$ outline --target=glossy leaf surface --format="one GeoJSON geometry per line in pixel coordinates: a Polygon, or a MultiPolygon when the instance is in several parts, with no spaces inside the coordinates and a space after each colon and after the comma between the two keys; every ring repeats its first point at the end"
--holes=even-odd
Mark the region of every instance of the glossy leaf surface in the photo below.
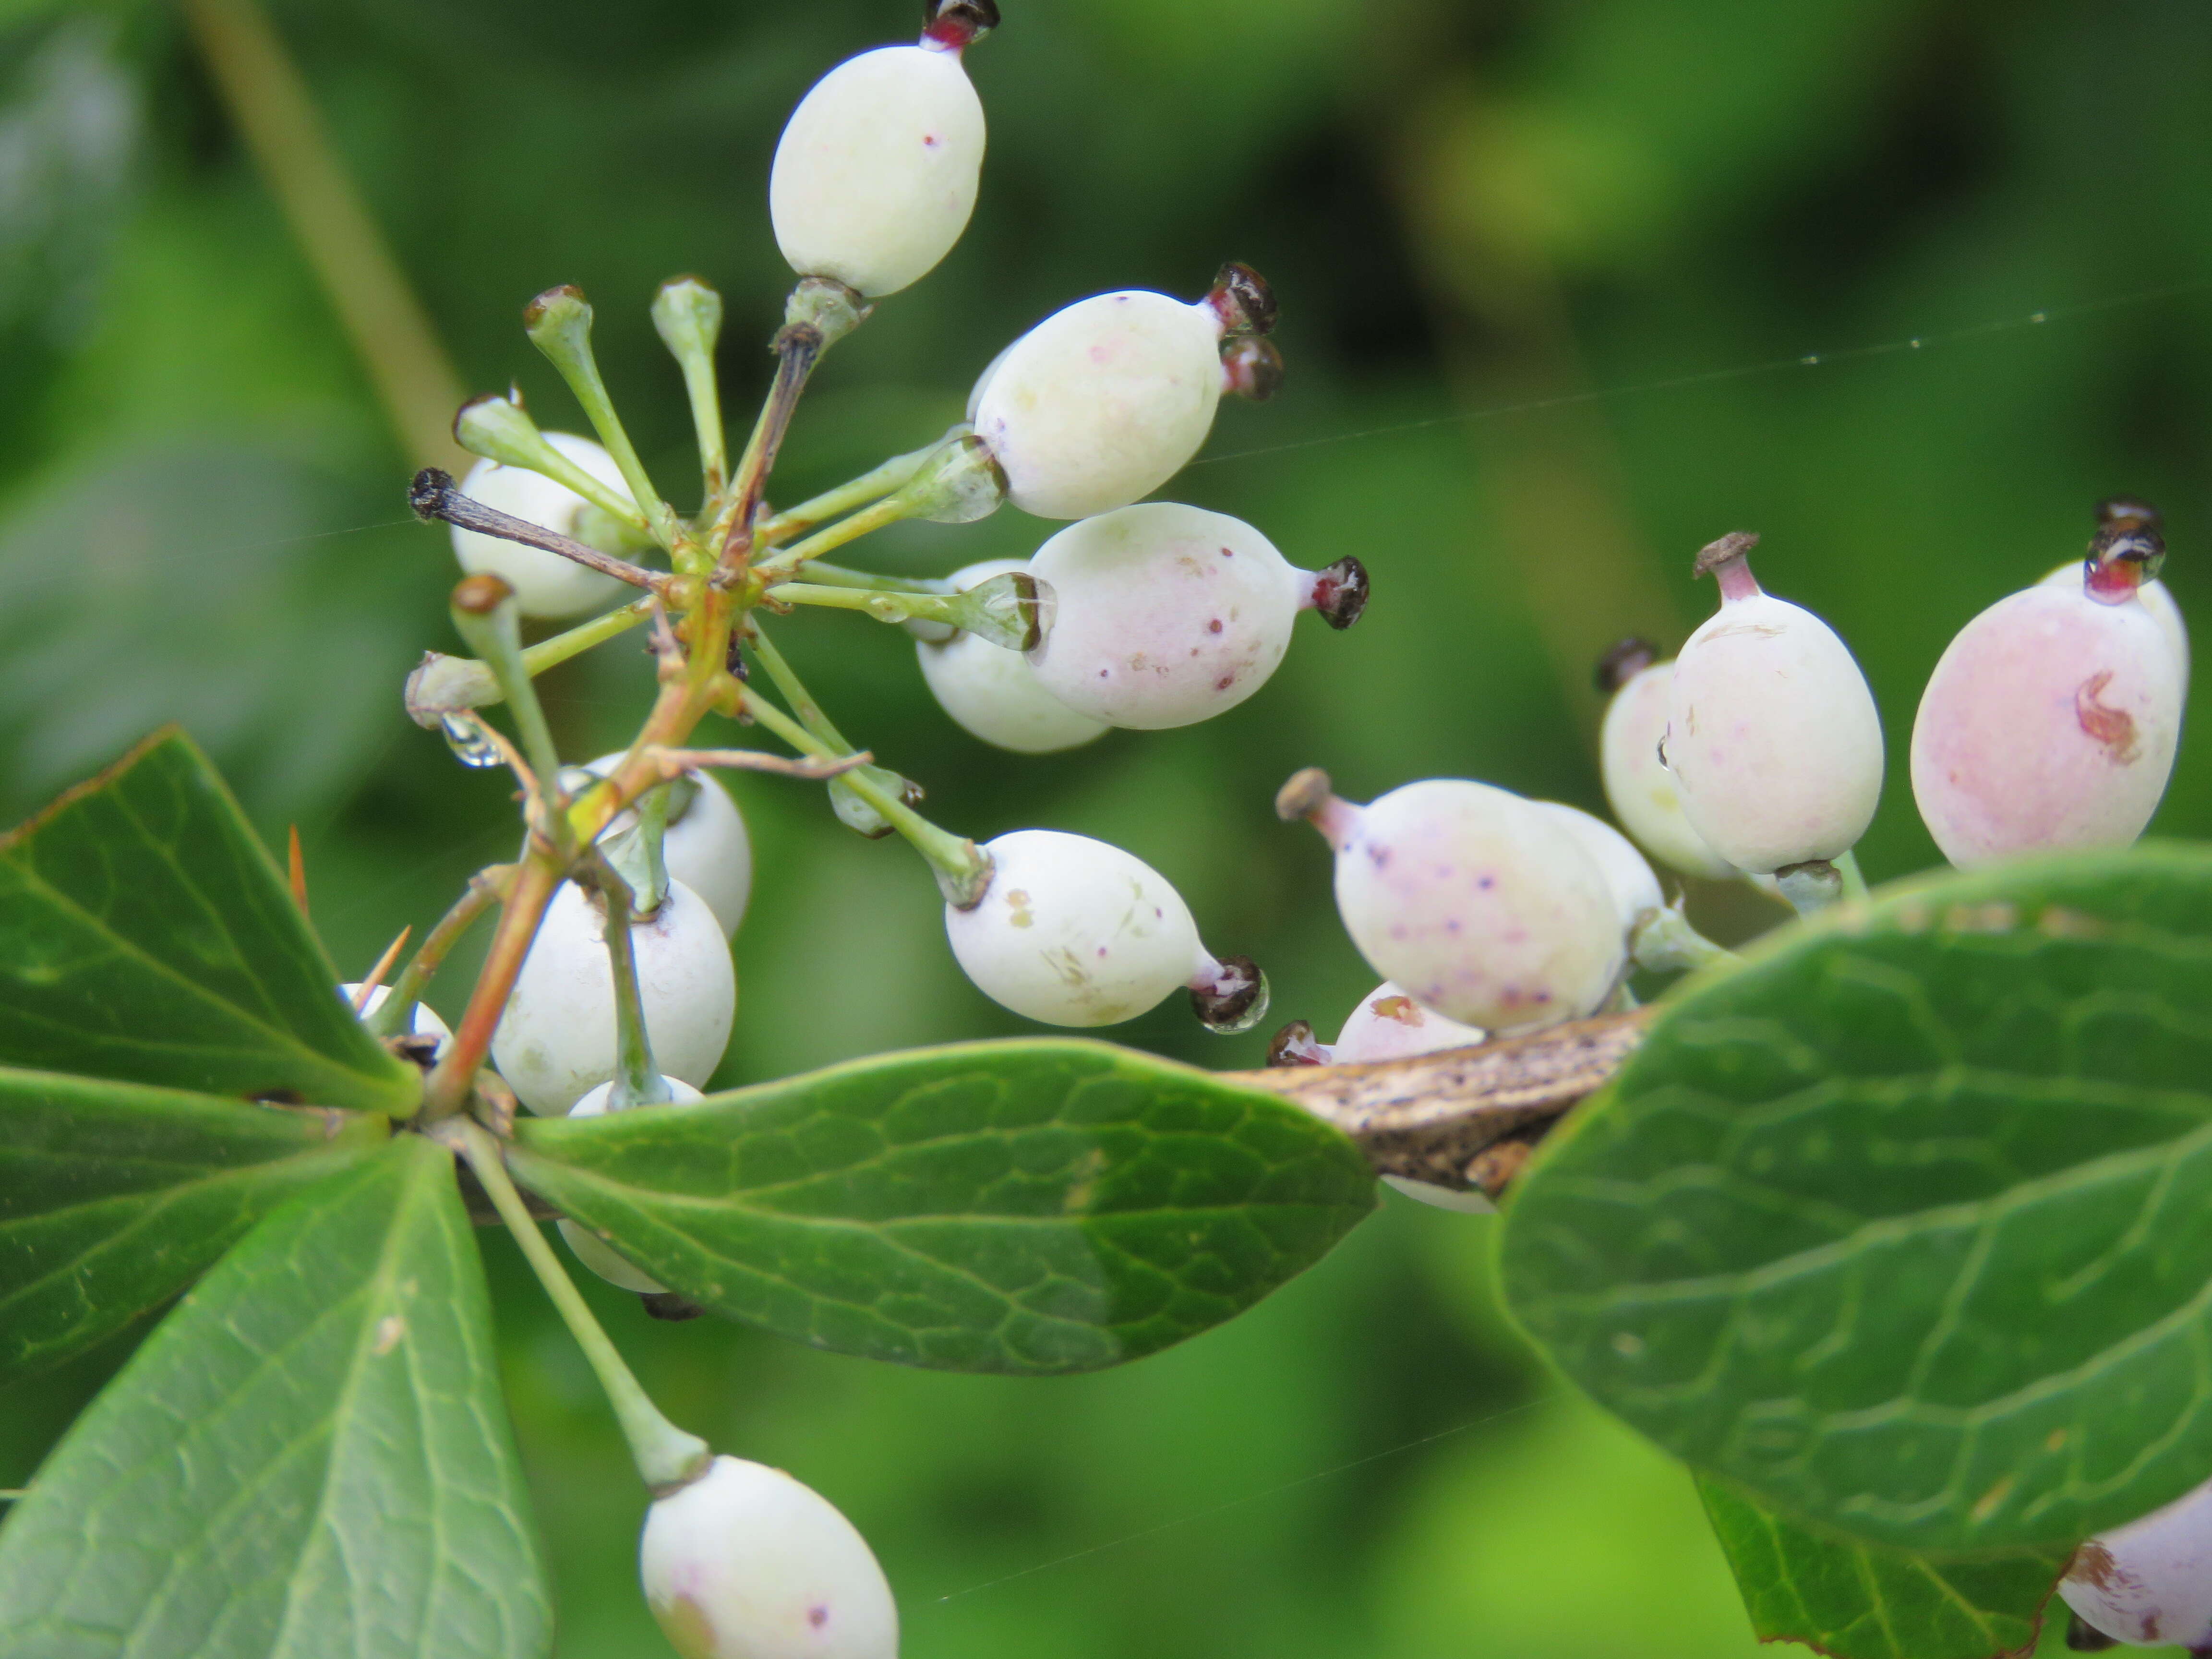
{"type": "Polygon", "coordinates": [[[67,1435],[0,1529],[0,1655],[10,1659],[527,1659],[549,1649],[550,1616],[493,1353],[487,1291],[448,1153],[422,1137],[405,1136],[329,1178],[268,1217],[181,1303],[67,1435]]]}
{"type": "Polygon", "coordinates": [[[258,1218],[291,1194],[390,1136],[389,1120],[349,1114],[242,1106],[234,1101],[52,1074],[0,1071],[0,1382],[60,1363],[185,1290],[258,1218]]]}
{"type": "Polygon", "coordinates": [[[1554,1136],[1511,1204],[1504,1237],[1505,1281],[1517,1314],[1577,1382],[1662,1444],[1790,1515],[1900,1548],[1954,1553],[2070,1544],[2179,1496],[2212,1463],[2212,848],[2154,846],[1913,883],[1782,935],[1740,969],[1694,983],[1680,994],[1605,1096],[1554,1136]]]}
{"type": "Polygon", "coordinates": [[[1374,1178],[1362,1155],[1339,1133],[1272,1096],[1218,1083],[1203,1073],[1100,1042],[1045,1041],[969,1044],[882,1057],[678,1107],[520,1125],[513,1161],[519,1178],[618,1246],[656,1279],[708,1307],[816,1346],[925,1366],[1036,1374],[1092,1369],[1151,1352],[1231,1317],[1316,1261],[1373,1206],[1374,1178]]]}
{"type": "Polygon", "coordinates": [[[2023,1553],[1985,1559],[1945,1561],[1889,1551],[1812,1533],[1711,1480],[1700,1480],[1701,1495],[1761,1641],[1798,1641],[1836,1659],[1995,1659],[2032,1650],[2068,1552],[2023,1553]]]}
{"type": "Polygon", "coordinates": [[[337,976],[289,896],[283,879],[219,778],[191,740],[174,730],[155,735],[119,763],[0,842],[0,1065],[126,1080],[226,1096],[404,1113],[419,1097],[419,1078],[373,1040],[333,994],[337,976]]]}

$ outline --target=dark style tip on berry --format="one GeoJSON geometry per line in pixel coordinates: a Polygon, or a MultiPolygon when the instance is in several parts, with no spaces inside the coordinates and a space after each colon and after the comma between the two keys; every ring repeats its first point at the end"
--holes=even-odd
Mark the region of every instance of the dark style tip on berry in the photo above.
{"type": "Polygon", "coordinates": [[[957,52],[981,38],[1000,25],[1000,12],[994,0],[925,0],[923,40],[957,52]]]}
{"type": "Polygon", "coordinates": [[[1660,659],[1657,647],[1652,641],[1638,636],[1627,636],[1614,644],[1596,662],[1594,676],[1595,687],[1601,695],[1612,696],[1660,659]]]}
{"type": "Polygon", "coordinates": [[[1270,998],[1267,977],[1249,957],[1232,957],[1221,959],[1212,981],[1193,986],[1190,994],[1194,1012],[1208,1030],[1218,1035],[1237,1035],[1250,1030],[1264,1018],[1270,998]]]}
{"type": "Polygon", "coordinates": [[[2077,1612],[2070,1613],[2064,1645],[2073,1652],[2103,1652],[2120,1644],[2118,1639],[2109,1636],[2091,1625],[2077,1612]]]}
{"type": "Polygon", "coordinates": [[[2160,530],[2161,518],[2156,508],[2136,498],[2120,498],[2099,504],[2100,526],[2090,542],[2084,568],[2085,589],[2090,597],[2108,604],[2123,603],[2144,583],[2157,578],[2167,552],[2160,530]]]}
{"type": "Polygon", "coordinates": [[[1279,819],[1290,823],[1308,817],[1334,796],[1333,782],[1327,772],[1318,768],[1305,768],[1292,775],[1279,791],[1274,803],[1279,819]]]}
{"type": "Polygon", "coordinates": [[[1271,1068],[1328,1064],[1328,1053],[1318,1042],[1309,1022],[1296,1019],[1282,1026],[1271,1039],[1266,1057],[1266,1065],[1271,1068]]]}
{"type": "Polygon", "coordinates": [[[688,1321],[702,1316],[704,1309],[675,1291],[641,1293],[640,1299],[647,1313],[654,1319],[673,1322],[688,1321]]]}
{"type": "Polygon", "coordinates": [[[443,507],[456,487],[450,474],[434,466],[419,471],[411,480],[408,498],[410,506],[417,517],[426,521],[434,521],[444,518],[443,507]]]}
{"type": "Polygon", "coordinates": [[[1206,296],[1227,334],[1266,335],[1272,331],[1277,319],[1277,302],[1267,283],[1255,269],[1241,262],[1231,261],[1222,267],[1206,296]]]}
{"type": "Polygon", "coordinates": [[[1312,592],[1313,606],[1333,629],[1341,630],[1350,628],[1362,615],[1369,599],[1370,580],[1364,564],[1355,556],[1346,556],[1316,574],[1312,592]]]}
{"type": "Polygon", "coordinates": [[[1759,538],[1756,532],[1732,532],[1701,548],[1693,563],[1692,578],[1700,578],[1715,573],[1726,565],[1743,558],[1759,544],[1759,538]]]}
{"type": "Polygon", "coordinates": [[[1237,335],[1226,339],[1221,352],[1225,391],[1250,402],[1264,403],[1272,399],[1281,389],[1285,372],[1282,354],[1272,341],[1255,336],[1237,335]]]}

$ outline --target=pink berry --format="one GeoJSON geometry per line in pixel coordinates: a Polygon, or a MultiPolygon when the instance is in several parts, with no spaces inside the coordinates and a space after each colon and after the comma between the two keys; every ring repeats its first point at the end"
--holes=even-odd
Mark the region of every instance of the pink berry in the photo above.
{"type": "Polygon", "coordinates": [[[1293,778],[1277,799],[1281,816],[1308,818],[1335,849],[1335,895],[1346,928],[1370,964],[1429,1007],[1462,1023],[1492,1030],[1530,1029],[1589,1015],[1606,1000],[1626,967],[1626,945],[1618,909],[1603,873],[1575,838],[1534,804],[1494,787],[1462,780],[1430,780],[1405,786],[1363,807],[1334,797],[1325,775],[1310,770],[1293,778]]]}
{"type": "Polygon", "coordinates": [[[2172,768],[2187,673],[2160,619],[2142,603],[2139,591],[2164,551],[2154,525],[2133,520],[2100,530],[2085,577],[2070,586],[2041,585],[2013,594],[1977,616],[1951,642],[1928,683],[1915,723],[1911,754],[1913,790],[1923,819],[1945,857],[1966,869],[2028,851],[2126,846],[2142,833],[2159,804],[2172,768]]]}

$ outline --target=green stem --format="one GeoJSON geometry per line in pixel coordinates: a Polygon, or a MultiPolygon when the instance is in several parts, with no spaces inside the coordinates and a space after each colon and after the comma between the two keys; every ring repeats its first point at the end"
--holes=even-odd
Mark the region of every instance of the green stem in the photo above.
{"type": "Polygon", "coordinates": [[[527,675],[534,678],[638,625],[652,615],[656,596],[649,594],[524,649],[521,658],[527,675]]]}
{"type": "Polygon", "coordinates": [[[896,492],[911,480],[925,463],[938,453],[942,444],[935,442],[919,449],[890,459],[871,471],[790,509],[762,520],[757,539],[763,544],[777,544],[896,492]]]}
{"type": "Polygon", "coordinates": [[[894,593],[933,595],[949,594],[953,591],[949,583],[940,579],[901,577],[862,571],[820,561],[810,561],[805,571],[811,581],[836,587],[874,589],[894,593]]]}
{"type": "Polygon", "coordinates": [[[726,439],[714,356],[725,313],[720,295],[696,277],[678,277],[662,284],[651,311],[658,332],[679,364],[684,375],[697,441],[702,478],[702,499],[710,509],[727,482],[726,439]]]}
{"type": "Polygon", "coordinates": [[[649,902],[651,910],[657,911],[669,891],[669,878],[665,863],[665,839],[669,824],[675,784],[663,783],[645,793],[635,810],[644,859],[643,862],[646,886],[643,896],[649,902]]]}
{"type": "Polygon", "coordinates": [[[579,289],[562,287],[540,295],[526,311],[526,333],[558,371],[585,411],[600,441],[622,474],[638,509],[644,514],[656,541],[673,556],[680,533],[676,514],[653,484],[613,404],[597,362],[592,340],[592,308],[579,289]]]}
{"type": "Polygon", "coordinates": [[[371,1032],[380,1036],[395,1036],[405,1029],[410,1012],[453,948],[478,919],[501,900],[514,875],[515,866],[499,864],[473,874],[465,892],[430,932],[393,983],[387,997],[365,1021],[371,1032]]]}
{"type": "Polygon", "coordinates": [[[592,1367],[629,1443],[641,1480],[659,1496],[697,1479],[711,1463],[712,1451],[705,1441],[673,1425],[649,1398],[574,1285],[509,1178],[497,1141],[473,1121],[456,1119],[453,1139],[592,1367]]]}
{"type": "Polygon", "coordinates": [[[744,713],[802,754],[823,759],[836,759],[852,752],[819,738],[799,721],[749,690],[740,696],[744,713]]]}
{"type": "MultiPolygon", "coordinates": [[[[977,902],[989,882],[990,860],[971,840],[954,835],[915,812],[896,792],[881,787],[868,774],[869,768],[841,774],[839,779],[902,836],[929,864],[948,900],[965,908],[977,902]]],[[[838,738],[834,747],[747,687],[740,693],[743,712],[803,754],[834,759],[854,752],[838,738]]]]}
{"type": "Polygon", "coordinates": [[[903,521],[915,514],[915,502],[895,492],[855,512],[803,540],[780,550],[774,557],[759,567],[757,574],[768,583],[788,577],[808,561],[890,525],[903,521]]]}
{"type": "Polygon", "coordinates": [[[565,829],[565,817],[558,810],[560,792],[558,750],[537,695],[520,642],[518,610],[510,593],[488,613],[478,614],[454,605],[452,612],[458,629],[494,674],[509,706],[532,771],[547,832],[557,836],[565,829]]]}
{"type": "Polygon", "coordinates": [[[184,15],[230,113],[363,366],[402,447],[416,465],[463,473],[470,462],[451,436],[451,422],[464,394],[460,380],[432,325],[329,139],[303,76],[255,0],[184,0],[184,15]]]}
{"type": "MultiPolygon", "coordinates": [[[[523,670],[533,678],[602,643],[631,629],[650,616],[656,599],[650,594],[522,650],[523,670]]],[[[489,665],[479,659],[434,655],[428,665],[434,672],[428,684],[430,708],[443,714],[491,707],[505,700],[505,694],[489,665]]],[[[410,679],[410,696],[416,682],[410,679]]]]}
{"type": "Polygon", "coordinates": [[[1701,934],[1689,921],[1679,901],[1647,915],[1632,936],[1632,955],[1638,966],[1652,972],[1690,969],[1739,960],[1736,954],[1701,934]]]}
{"type": "Polygon", "coordinates": [[[470,400],[453,419],[453,436],[469,454],[536,472],[563,485],[627,532],[641,537],[651,546],[653,534],[646,514],[625,496],[624,487],[610,484],[552,444],[526,410],[507,397],[489,393],[470,400]]]}
{"type": "Polygon", "coordinates": [[[1842,878],[1844,899],[1848,900],[1864,900],[1869,896],[1869,887],[1852,849],[1845,852],[1833,861],[1842,878]]]}
{"type": "Polygon", "coordinates": [[[621,874],[603,865],[599,889],[606,908],[605,937],[612,978],[617,1032],[617,1068],[606,1107],[610,1113],[638,1105],[667,1103],[672,1097],[653,1056],[643,1012],[635,957],[629,890],[621,874]]]}
{"type": "Polygon", "coordinates": [[[881,621],[896,623],[915,618],[939,622],[956,628],[963,625],[972,609],[961,595],[876,589],[839,584],[782,582],[767,590],[764,597],[779,603],[864,611],[881,621]]]}
{"type": "Polygon", "coordinates": [[[787,660],[759,627],[757,617],[748,645],[801,723],[825,745],[824,757],[839,758],[857,751],[837,729],[794,672],[787,660]]]}

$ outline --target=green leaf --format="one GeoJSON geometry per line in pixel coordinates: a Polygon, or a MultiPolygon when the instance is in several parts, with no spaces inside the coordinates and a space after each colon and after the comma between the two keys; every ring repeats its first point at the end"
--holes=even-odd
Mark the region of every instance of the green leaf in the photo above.
{"type": "Polygon", "coordinates": [[[1044,1373],[1096,1369],[1153,1352],[1231,1317],[1316,1261],[1373,1207],[1375,1180],[1364,1159],[1343,1135],[1273,1096],[1218,1082],[1204,1073],[1099,1042],[1018,1041],[959,1045],[872,1059],[676,1108],[520,1124],[511,1160],[520,1179],[632,1256],[654,1277],[706,1306],[816,1346],[914,1364],[969,1370],[1044,1373]]]}
{"type": "Polygon", "coordinates": [[[0,1071],[0,1382],[46,1369],[83,1350],[184,1291],[259,1218],[284,1199],[390,1136],[386,1118],[264,1107],[242,1109],[235,1101],[50,1074],[0,1071]]]}
{"type": "Polygon", "coordinates": [[[1711,1480],[1699,1479],[1700,1492],[1759,1639],[1799,1641],[1837,1659],[2002,1659],[2033,1650],[2044,1611],[2069,1556],[2065,1550],[2018,1553],[1984,1559],[1945,1562],[1822,1536],[1790,1522],[1711,1480]]]}
{"type": "Polygon", "coordinates": [[[333,1176],[269,1216],[182,1302],[67,1435],[0,1529],[0,1655],[8,1659],[524,1659],[549,1650],[550,1615],[493,1353],[488,1292],[447,1152],[410,1134],[333,1176]]]}
{"type": "Polygon", "coordinates": [[[2159,845],[1912,883],[1782,936],[1740,969],[1693,981],[1670,1006],[1603,1100],[1572,1118],[1524,1177],[1503,1231],[1504,1269],[1512,1306],[1571,1376],[1662,1445],[1792,1516],[1883,1544],[1938,1554],[2064,1546],[2175,1498],[2212,1468],[2212,848],[2159,845]]]}
{"type": "Polygon", "coordinates": [[[217,775],[190,739],[174,729],[155,735],[107,773],[76,790],[0,842],[0,1065],[127,1080],[215,1094],[406,1114],[419,1098],[420,1076],[383,1049],[333,994],[337,978],[275,867],[217,775]]]}

